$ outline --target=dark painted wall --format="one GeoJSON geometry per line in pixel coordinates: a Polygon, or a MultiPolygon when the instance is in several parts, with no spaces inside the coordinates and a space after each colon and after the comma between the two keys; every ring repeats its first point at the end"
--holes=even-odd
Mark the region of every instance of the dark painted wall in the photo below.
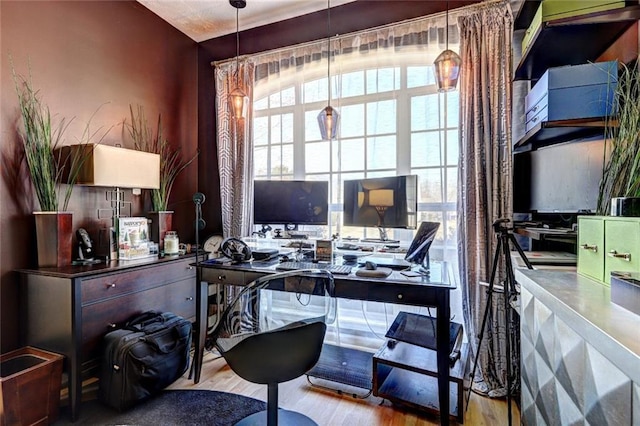
{"type": "MultiPolygon", "coordinates": [[[[216,124],[213,99],[215,91],[211,62],[236,57],[236,35],[234,33],[200,43],[198,59],[199,83],[199,145],[202,153],[199,165],[200,190],[208,197],[203,209],[203,216],[208,224],[202,235],[221,233],[221,216],[219,196],[219,179],[215,147],[216,124]]],[[[331,29],[333,34],[343,34],[445,11],[447,6],[447,1],[358,0],[354,2],[331,8],[331,29]]],[[[240,55],[256,53],[326,38],[327,34],[327,11],[324,10],[268,25],[244,31],[240,34],[240,55]]],[[[459,0],[448,1],[450,10],[478,2],[478,0],[468,1],[459,0]]],[[[242,11],[240,11],[240,22],[242,19],[242,11]]],[[[249,1],[247,8],[252,7],[249,1]]]]}
{"type": "MultiPolygon", "coordinates": [[[[165,134],[173,144],[181,145],[183,152],[192,154],[197,150],[198,132],[198,48],[195,42],[134,1],[0,1],[0,89],[1,93],[0,134],[0,238],[0,351],[5,352],[19,345],[18,302],[18,278],[14,269],[35,266],[33,210],[37,209],[37,203],[30,192],[24,175],[16,177],[16,148],[20,142],[16,132],[18,108],[9,59],[11,54],[17,73],[31,74],[34,84],[56,118],[63,117],[74,120],[66,133],[66,143],[75,143],[93,112],[92,129],[110,130],[102,143],[132,147],[122,124],[129,116],[129,105],[143,105],[151,125],[155,126],[158,114],[162,114],[165,134]]],[[[174,224],[182,241],[193,241],[193,210],[192,195],[197,189],[197,166],[195,162],[180,175],[171,197],[171,208],[175,211],[174,224]]],[[[96,231],[97,208],[107,207],[104,189],[75,187],[69,210],[74,212],[73,229],[85,226],[91,234],[96,231]]],[[[144,197],[133,197],[129,191],[125,196],[133,202],[133,215],[144,215],[151,205],[144,197]]]]}

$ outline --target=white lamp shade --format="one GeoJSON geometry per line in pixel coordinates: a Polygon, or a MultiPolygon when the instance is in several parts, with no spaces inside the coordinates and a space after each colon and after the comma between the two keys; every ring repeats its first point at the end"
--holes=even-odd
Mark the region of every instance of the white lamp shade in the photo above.
{"type": "Polygon", "coordinates": [[[394,205],[394,191],[390,189],[378,189],[376,190],[371,190],[369,193],[369,205],[376,207],[390,207],[394,205]]]}
{"type": "Polygon", "coordinates": [[[127,188],[156,189],[160,188],[160,156],[153,153],[98,144],[80,144],[68,146],[72,150],[84,150],[82,158],[85,158],[76,183],[80,185],[127,188]]]}
{"type": "Polygon", "coordinates": [[[340,117],[338,112],[332,106],[328,106],[319,113],[318,117],[318,122],[320,129],[321,136],[323,140],[331,140],[336,138],[338,130],[339,122],[340,117]]]}
{"type": "Polygon", "coordinates": [[[438,91],[442,92],[455,90],[459,76],[462,59],[456,53],[451,50],[447,49],[438,56],[434,62],[435,73],[438,86],[438,91]]]}

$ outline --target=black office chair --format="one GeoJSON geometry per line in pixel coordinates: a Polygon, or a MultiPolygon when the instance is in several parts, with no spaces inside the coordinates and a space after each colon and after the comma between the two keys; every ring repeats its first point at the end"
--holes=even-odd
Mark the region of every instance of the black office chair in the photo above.
{"type": "Polygon", "coordinates": [[[246,287],[225,310],[218,324],[210,335],[210,344],[215,346],[233,371],[244,379],[254,383],[266,384],[268,388],[267,410],[252,415],[241,420],[237,425],[317,425],[314,421],[302,414],[278,408],[278,385],[303,375],[316,364],[320,356],[327,325],[335,320],[336,304],[332,274],[326,271],[314,270],[298,270],[285,272],[261,277],[246,287]]]}

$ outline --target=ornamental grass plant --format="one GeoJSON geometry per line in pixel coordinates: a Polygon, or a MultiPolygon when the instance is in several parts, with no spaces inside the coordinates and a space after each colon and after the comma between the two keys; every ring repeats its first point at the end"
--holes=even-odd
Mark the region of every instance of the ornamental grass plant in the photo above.
{"type": "Polygon", "coordinates": [[[597,208],[598,215],[605,215],[609,213],[611,204],[611,199],[615,197],[640,197],[640,75],[639,64],[637,60],[630,64],[622,64],[618,77],[618,82],[615,90],[613,110],[617,112],[607,120],[605,131],[605,160],[603,170],[603,176],[600,184],[597,208]]]}
{"type": "MultiPolygon", "coordinates": [[[[12,62],[12,72],[19,105],[22,122],[22,126],[19,132],[24,150],[24,156],[29,174],[35,193],[40,205],[40,211],[49,212],[66,211],[75,184],[83,164],[91,154],[91,150],[62,150],[65,135],[73,119],[69,120],[63,117],[54,124],[49,107],[42,102],[39,90],[34,89],[31,74],[27,78],[16,73],[12,62]]],[[[90,118],[78,143],[85,144],[91,143],[100,129],[92,133],[90,129],[90,118]]],[[[101,136],[100,141],[106,136],[108,130],[101,136]]]]}
{"type": "Polygon", "coordinates": [[[134,146],[137,150],[159,154],[160,156],[160,185],[159,189],[153,189],[151,193],[151,198],[153,211],[158,212],[169,210],[169,197],[176,179],[179,174],[198,157],[198,151],[187,160],[184,159],[180,148],[174,148],[164,136],[162,126],[161,115],[158,115],[157,127],[154,135],[154,133],[149,126],[142,106],[138,106],[136,110],[130,105],[131,122],[128,126],[129,133],[134,142],[134,146]]]}

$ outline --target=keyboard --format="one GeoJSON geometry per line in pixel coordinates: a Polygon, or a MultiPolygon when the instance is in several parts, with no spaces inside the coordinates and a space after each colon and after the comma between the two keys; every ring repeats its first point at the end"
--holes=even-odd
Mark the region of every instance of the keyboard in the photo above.
{"type": "Polygon", "coordinates": [[[276,270],[287,271],[293,270],[310,269],[317,269],[326,270],[334,274],[341,275],[346,275],[351,274],[352,266],[346,265],[333,265],[328,263],[324,263],[304,262],[286,261],[288,262],[281,262],[276,266],[276,270]]]}

